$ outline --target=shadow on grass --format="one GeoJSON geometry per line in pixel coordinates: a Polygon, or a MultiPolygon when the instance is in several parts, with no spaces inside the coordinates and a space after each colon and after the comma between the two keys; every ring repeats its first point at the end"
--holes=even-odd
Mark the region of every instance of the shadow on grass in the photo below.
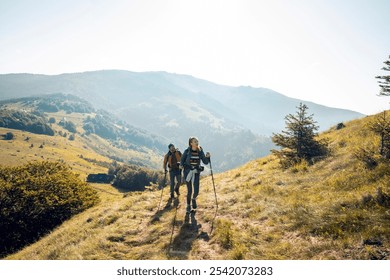
{"type": "Polygon", "coordinates": [[[161,216],[165,215],[163,214],[170,211],[173,209],[177,208],[179,204],[179,199],[177,198],[169,198],[164,207],[162,207],[162,209],[157,210],[155,214],[152,217],[150,221],[150,223],[155,223],[160,221],[161,216]]]}
{"type": "Polygon", "coordinates": [[[171,258],[188,259],[188,255],[192,248],[193,242],[197,239],[201,238],[207,241],[209,240],[209,235],[205,232],[199,232],[202,225],[198,223],[195,212],[191,212],[190,214],[186,214],[183,221],[179,222],[181,226],[178,233],[173,240],[170,245],[168,252],[168,256],[171,258]]]}

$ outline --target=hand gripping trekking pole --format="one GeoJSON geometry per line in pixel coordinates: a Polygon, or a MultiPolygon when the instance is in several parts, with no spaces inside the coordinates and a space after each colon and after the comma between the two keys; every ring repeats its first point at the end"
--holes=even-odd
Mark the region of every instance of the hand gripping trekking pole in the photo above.
{"type": "Polygon", "coordinates": [[[212,224],[210,234],[212,233],[214,225],[214,222],[217,215],[218,209],[218,202],[216,192],[215,184],[213,174],[212,166],[211,161],[211,157],[209,160],[211,176],[212,178],[212,182],[214,191],[215,199],[216,208],[214,217],[212,221],[212,224]]]}

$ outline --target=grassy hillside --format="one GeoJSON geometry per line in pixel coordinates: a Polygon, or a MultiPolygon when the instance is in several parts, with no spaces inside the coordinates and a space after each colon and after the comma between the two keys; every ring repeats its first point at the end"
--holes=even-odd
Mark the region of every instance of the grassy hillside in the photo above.
{"type": "Polygon", "coordinates": [[[92,173],[107,172],[107,168],[101,165],[109,164],[113,161],[97,153],[87,146],[83,139],[76,137],[75,141],[70,141],[66,138],[59,136],[55,136],[39,135],[28,132],[0,127],[0,135],[4,135],[8,132],[14,133],[14,139],[10,140],[0,140],[0,165],[17,166],[32,161],[48,160],[53,161],[61,160],[69,164],[73,171],[80,174],[85,178],[88,173],[92,173]],[[86,160],[86,158],[96,160],[97,164],[86,160]],[[79,157],[83,154],[83,158],[79,157]]]}
{"type": "Polygon", "coordinates": [[[100,186],[101,203],[76,216],[36,243],[13,255],[7,259],[390,259],[390,164],[383,162],[373,169],[368,169],[353,154],[361,147],[377,147],[380,140],[367,129],[366,124],[373,116],[346,123],[342,130],[330,129],[319,137],[328,137],[332,154],[327,158],[311,166],[302,164],[287,170],[280,169],[277,159],[271,156],[252,161],[241,167],[215,176],[219,205],[218,214],[214,220],[215,204],[211,176],[202,179],[200,195],[198,199],[199,209],[195,216],[185,217],[185,186],[181,190],[182,194],[178,200],[169,201],[167,188],[159,211],[160,192],[156,190],[124,195],[106,185],[100,186]]]}
{"type": "Polygon", "coordinates": [[[0,150],[0,158],[4,164],[17,164],[26,161],[39,158],[44,159],[62,159],[79,169],[83,173],[87,173],[78,166],[84,164],[80,162],[93,162],[98,165],[105,167],[114,160],[150,167],[160,167],[160,161],[162,145],[155,135],[151,135],[144,131],[128,125],[116,119],[107,112],[94,110],[90,103],[71,95],[54,94],[45,96],[17,99],[0,102],[0,119],[4,120],[0,125],[0,135],[15,131],[17,136],[14,141],[4,142],[0,150]],[[50,133],[44,133],[55,136],[38,135],[36,134],[49,129],[50,133]],[[19,152],[20,158],[14,155],[19,152]],[[18,133],[19,128],[24,133],[18,133]],[[31,119],[36,118],[35,124],[31,119]],[[74,140],[70,141],[71,134],[74,140]],[[34,134],[25,131],[35,132],[34,134]]]}

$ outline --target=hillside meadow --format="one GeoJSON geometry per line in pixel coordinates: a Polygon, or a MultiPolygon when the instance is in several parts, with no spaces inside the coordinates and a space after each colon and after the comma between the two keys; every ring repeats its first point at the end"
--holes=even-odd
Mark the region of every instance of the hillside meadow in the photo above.
{"type": "MultiPolygon", "coordinates": [[[[88,102],[71,95],[57,94],[51,94],[46,96],[16,99],[0,102],[0,113],[8,118],[5,124],[0,122],[0,136],[13,131],[24,131],[21,135],[8,143],[8,151],[14,152],[21,151],[28,143],[30,148],[36,148],[41,147],[41,158],[46,156],[55,159],[63,159],[60,155],[65,155],[67,161],[74,163],[74,151],[78,151],[77,157],[83,158],[87,161],[89,160],[101,166],[107,167],[106,161],[110,163],[114,160],[122,162],[128,162],[138,165],[156,168],[159,164],[160,153],[157,147],[161,147],[161,139],[155,139],[145,131],[138,129],[118,120],[112,115],[104,111],[95,110],[88,102]],[[54,147],[58,141],[57,151],[50,155],[48,151],[44,151],[45,143],[50,143],[54,147]],[[37,127],[41,128],[45,125],[52,136],[38,134],[37,127]],[[34,145],[34,140],[38,143],[38,147],[34,145]],[[38,119],[34,122],[29,117],[38,119]],[[26,143],[19,141],[23,139],[26,143]]],[[[6,157],[17,164],[20,159],[14,160],[7,157],[8,153],[4,153],[6,157]]],[[[3,159],[4,164],[8,164],[8,160],[3,159]]],[[[32,151],[25,150],[29,155],[32,151]]],[[[29,158],[33,160],[36,153],[34,153],[34,157],[29,158]]]]}
{"type": "Polygon", "coordinates": [[[212,180],[208,174],[202,179],[198,202],[199,208],[196,214],[185,216],[185,186],[181,187],[181,197],[170,201],[167,188],[163,189],[163,198],[160,206],[161,191],[156,188],[150,188],[143,192],[122,193],[109,185],[98,185],[100,200],[99,204],[77,215],[65,222],[39,241],[5,259],[390,259],[390,164],[377,156],[378,165],[370,169],[354,155],[362,148],[378,150],[380,140],[366,126],[373,116],[349,122],[340,130],[333,128],[321,134],[319,138],[327,138],[330,144],[331,155],[311,165],[304,162],[289,169],[281,169],[277,159],[272,155],[252,161],[236,169],[214,175],[219,207],[216,209],[212,180]]]}
{"type": "Polygon", "coordinates": [[[66,137],[56,136],[39,135],[28,132],[0,127],[0,164],[8,166],[17,166],[32,161],[40,161],[44,160],[55,161],[59,160],[65,162],[78,174],[85,179],[88,173],[92,173],[107,172],[107,168],[102,166],[111,164],[112,160],[97,153],[86,145],[83,139],[76,136],[75,141],[69,141],[66,137]],[[8,132],[12,132],[15,137],[11,140],[3,140],[1,136],[8,132]],[[93,163],[85,159],[93,159],[97,163],[93,163]]]}

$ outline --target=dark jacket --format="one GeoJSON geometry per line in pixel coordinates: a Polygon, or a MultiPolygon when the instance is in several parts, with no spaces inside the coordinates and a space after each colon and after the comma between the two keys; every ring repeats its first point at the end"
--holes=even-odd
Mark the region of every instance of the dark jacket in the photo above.
{"type": "MultiPolygon", "coordinates": [[[[186,177],[192,167],[190,163],[191,153],[191,147],[188,147],[183,153],[180,162],[184,169],[184,177],[186,177]]],[[[207,165],[209,162],[209,158],[206,157],[204,152],[203,151],[203,150],[200,146],[198,149],[199,156],[202,162],[207,165]]]]}

